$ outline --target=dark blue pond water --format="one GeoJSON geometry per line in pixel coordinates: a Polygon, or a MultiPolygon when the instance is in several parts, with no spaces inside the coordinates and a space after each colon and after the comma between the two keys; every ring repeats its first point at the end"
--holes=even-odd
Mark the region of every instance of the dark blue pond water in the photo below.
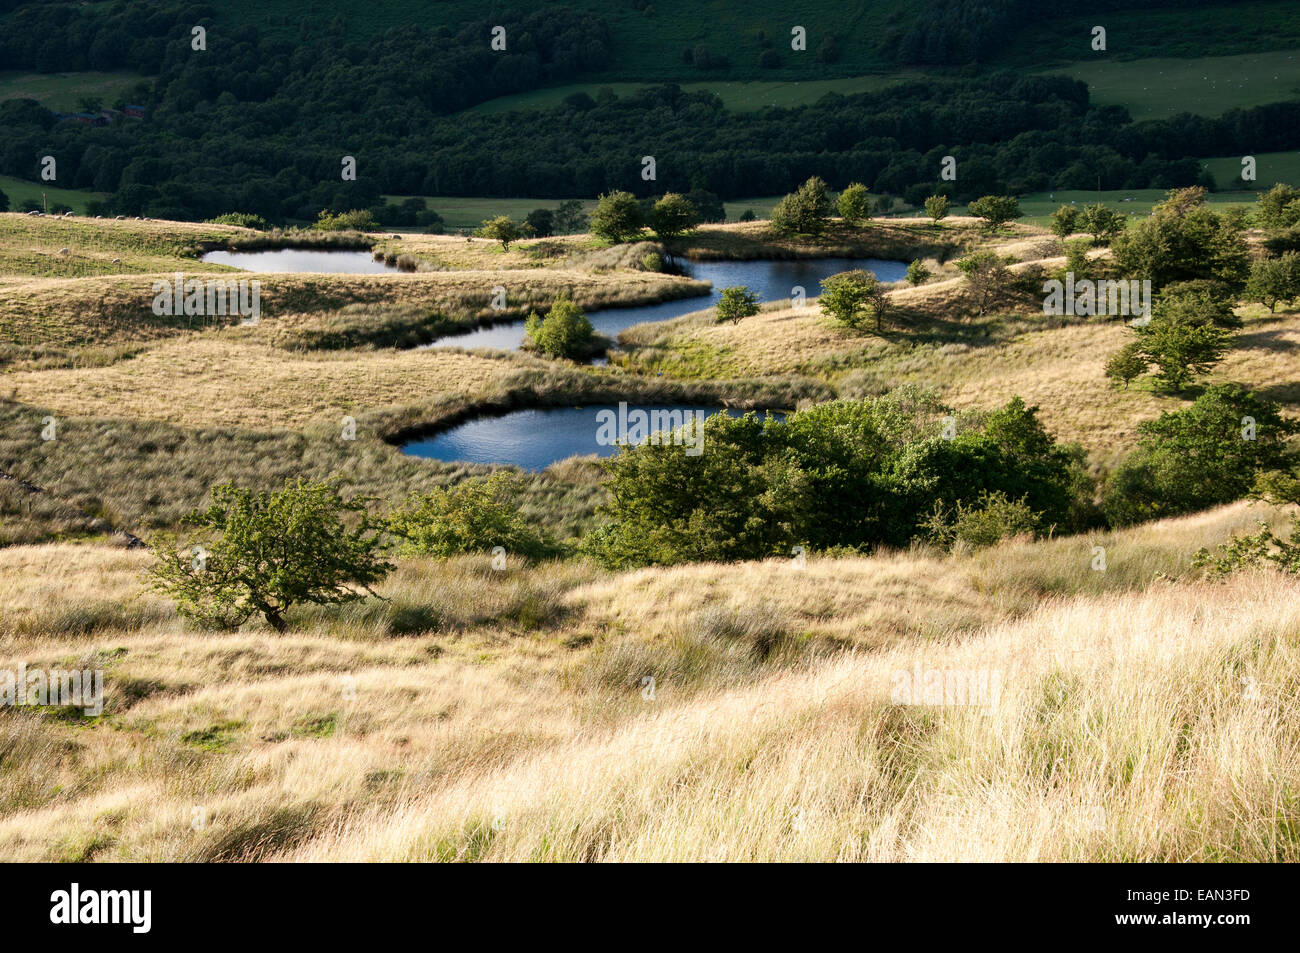
{"type": "MultiPolygon", "coordinates": [[[[653,431],[678,427],[687,422],[686,411],[703,418],[723,411],[716,407],[685,405],[596,405],[579,407],[518,410],[501,416],[473,419],[434,436],[411,441],[401,446],[405,454],[451,462],[514,465],[537,472],[557,461],[579,455],[609,456],[617,452],[620,437],[639,444],[653,431]]],[[[687,452],[708,447],[695,441],[693,431],[688,429],[684,445],[687,452]]],[[[733,416],[743,416],[743,411],[727,410],[733,416]]]]}
{"type": "MultiPolygon", "coordinates": [[[[802,287],[807,298],[818,296],[823,278],[848,270],[863,268],[872,272],[883,282],[901,280],[906,274],[907,262],[871,259],[828,258],[824,259],[702,262],[688,261],[682,263],[689,277],[712,282],[712,294],[643,306],[592,311],[588,315],[596,331],[613,339],[621,331],[636,324],[666,320],[716,305],[723,287],[746,285],[764,302],[791,298],[794,288],[802,287]]],[[[517,350],[524,338],[523,321],[516,321],[478,329],[469,333],[440,338],[431,347],[486,347],[517,350]]]]}

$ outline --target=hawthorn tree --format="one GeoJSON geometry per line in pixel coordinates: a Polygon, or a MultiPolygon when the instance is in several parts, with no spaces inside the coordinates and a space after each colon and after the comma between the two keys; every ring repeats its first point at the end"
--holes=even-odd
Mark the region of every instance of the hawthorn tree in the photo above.
{"type": "Polygon", "coordinates": [[[288,629],[283,615],[293,606],[306,603],[322,605],[345,603],[374,595],[372,588],[395,567],[383,559],[382,522],[368,516],[366,498],[342,499],[334,482],[311,482],[298,479],[273,492],[257,491],[224,483],[213,488],[211,507],[189,513],[181,522],[208,531],[198,544],[179,549],[171,544],[159,550],[159,560],[150,570],[152,588],[176,601],[179,613],[209,627],[233,630],[258,613],[279,633],[288,629]]]}

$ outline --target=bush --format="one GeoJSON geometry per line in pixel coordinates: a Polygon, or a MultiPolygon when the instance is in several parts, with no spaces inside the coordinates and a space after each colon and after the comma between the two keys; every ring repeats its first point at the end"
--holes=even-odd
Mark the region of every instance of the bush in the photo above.
{"type": "Polygon", "coordinates": [[[345,230],[362,231],[375,231],[380,227],[369,210],[351,210],[346,212],[332,213],[327,210],[322,210],[312,228],[319,231],[341,231],[345,230]]]}
{"type": "Polygon", "coordinates": [[[668,193],[655,203],[650,214],[650,225],[661,240],[670,241],[692,231],[700,223],[700,215],[692,203],[680,194],[668,193]]]}
{"type": "Polygon", "coordinates": [[[533,311],[525,322],[525,332],[529,345],[549,356],[574,359],[589,356],[595,343],[594,329],[584,312],[573,302],[565,298],[558,298],[544,319],[533,311]]]}
{"type": "Polygon", "coordinates": [[[948,197],[943,195],[932,195],[925,199],[925,209],[927,214],[933,221],[936,224],[950,213],[950,203],[948,197]]]}
{"type": "Polygon", "coordinates": [[[615,191],[601,196],[590,218],[590,228],[593,234],[616,243],[628,241],[638,236],[641,232],[644,225],[644,221],[641,207],[635,196],[625,191],[615,191]]]}
{"type": "Polygon", "coordinates": [[[265,219],[261,216],[247,213],[228,213],[209,220],[210,224],[224,224],[245,227],[263,231],[269,227],[265,219]]]}
{"type": "Polygon", "coordinates": [[[818,177],[811,177],[796,192],[784,196],[773,209],[771,216],[772,227],[778,234],[786,236],[800,235],[819,236],[824,230],[831,214],[832,207],[827,184],[818,177]]]}
{"type": "Polygon", "coordinates": [[[843,190],[838,198],[837,209],[842,219],[849,224],[856,225],[870,218],[871,210],[871,196],[866,186],[860,183],[852,183],[843,190]]]}
{"type": "Polygon", "coordinates": [[[723,289],[716,309],[718,322],[729,320],[735,325],[745,317],[756,315],[759,311],[759,306],[757,294],[749,290],[748,286],[731,286],[723,289]]]}
{"type": "Polygon", "coordinates": [[[913,260],[909,265],[906,272],[906,279],[911,285],[916,286],[922,285],[932,277],[932,273],[928,270],[920,260],[913,260]]]}
{"type": "Polygon", "coordinates": [[[1263,228],[1275,230],[1288,229],[1300,224],[1300,190],[1279,182],[1266,192],[1257,197],[1256,219],[1263,228]]]}
{"type": "Polygon", "coordinates": [[[399,542],[399,553],[448,557],[464,554],[488,552],[499,546],[508,554],[537,559],[555,553],[556,547],[544,534],[531,527],[518,510],[518,499],[522,491],[522,484],[518,477],[503,471],[482,480],[465,481],[449,488],[437,488],[426,494],[412,497],[389,517],[386,528],[399,542]]]}
{"type": "Polygon", "coordinates": [[[1219,384],[1209,387],[1188,409],[1163,413],[1159,419],[1139,424],[1140,442],[1108,480],[1103,500],[1103,509],[1110,523],[1119,526],[1191,512],[1236,500],[1247,494],[1262,476],[1270,472],[1288,469],[1295,456],[1287,449],[1287,440],[1300,431],[1294,420],[1282,417],[1276,404],[1263,399],[1235,384],[1219,384]]]}
{"type": "MultiPolygon", "coordinates": [[[[789,554],[793,545],[822,550],[838,547],[902,546],[926,533],[925,519],[939,501],[979,510],[997,491],[1034,512],[1037,527],[1083,528],[1089,522],[1092,489],[1084,471],[1081,450],[1058,446],[1038,423],[1035,410],[1016,400],[995,412],[970,418],[953,440],[942,436],[944,407],[910,389],[875,399],[827,402],[790,415],[784,423],[716,414],[704,423],[704,452],[693,456],[668,443],[628,447],[602,463],[609,473],[610,501],[604,506],[602,527],[584,539],[582,550],[612,568],[704,560],[750,559],[789,554]]],[[[1004,506],[984,521],[1011,525],[1004,506]]]]}
{"type": "Polygon", "coordinates": [[[1014,197],[1006,196],[987,195],[969,203],[968,208],[971,215],[982,218],[990,229],[996,229],[1002,225],[1021,216],[1018,200],[1014,197]]]}
{"type": "Polygon", "coordinates": [[[1300,575],[1300,515],[1292,515],[1290,525],[1290,539],[1278,538],[1264,521],[1257,521],[1262,531],[1253,535],[1236,537],[1229,543],[1219,547],[1216,554],[1204,548],[1198,551],[1193,560],[1193,566],[1216,575],[1226,575],[1243,570],[1261,568],[1269,562],[1288,575],[1300,575]]]}
{"type": "Polygon", "coordinates": [[[555,215],[551,210],[544,208],[538,208],[530,212],[524,219],[524,225],[532,236],[541,238],[549,237],[555,233],[555,215]]]}
{"type": "Polygon", "coordinates": [[[176,601],[179,613],[209,627],[236,628],[258,612],[280,633],[287,629],[283,614],[296,604],[337,604],[361,599],[395,567],[382,559],[381,524],[369,518],[364,499],[342,500],[334,483],[295,481],[276,492],[259,492],[225,483],[213,488],[211,508],[189,513],[182,522],[209,530],[216,538],[201,540],[202,546],[159,548],[159,560],[151,570],[151,587],[176,601]]]}
{"type": "Polygon", "coordinates": [[[1021,500],[1011,500],[1001,491],[990,492],[984,491],[975,504],[967,505],[959,501],[951,512],[946,510],[941,501],[937,501],[934,511],[924,525],[930,540],[946,548],[984,548],[1015,537],[1036,535],[1041,523],[1041,514],[1036,513],[1021,500]]]}

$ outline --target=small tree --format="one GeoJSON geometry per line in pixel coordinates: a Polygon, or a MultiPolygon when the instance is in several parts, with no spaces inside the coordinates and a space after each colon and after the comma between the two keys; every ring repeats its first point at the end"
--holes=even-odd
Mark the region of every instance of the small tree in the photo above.
{"type": "Polygon", "coordinates": [[[1300,297],[1300,253],[1288,252],[1277,258],[1266,258],[1255,261],[1252,265],[1245,291],[1247,298],[1269,307],[1271,313],[1275,312],[1277,304],[1300,297]]]}
{"type": "Polygon", "coordinates": [[[1068,237],[1078,230],[1080,212],[1076,207],[1068,205],[1061,205],[1051,216],[1051,231],[1061,239],[1068,237]]]}
{"type": "Polygon", "coordinates": [[[925,283],[933,275],[920,260],[913,260],[909,265],[906,272],[906,279],[912,286],[918,286],[925,283]]]}
{"type": "Polygon", "coordinates": [[[926,199],[924,204],[927,215],[932,219],[933,223],[937,225],[943,218],[947,217],[950,211],[950,203],[947,196],[935,194],[930,196],[926,199]]]}
{"type": "Polygon", "coordinates": [[[1261,226],[1268,229],[1284,229],[1300,224],[1300,190],[1280,181],[1267,191],[1258,195],[1257,200],[1256,218],[1261,226]]]}
{"type": "Polygon", "coordinates": [[[496,240],[501,243],[503,250],[507,250],[510,243],[522,237],[521,229],[507,216],[502,215],[484,221],[477,234],[481,237],[496,240]]]}
{"type": "Polygon", "coordinates": [[[594,340],[594,329],[584,312],[573,302],[566,298],[557,298],[544,319],[533,311],[525,322],[525,333],[530,345],[550,357],[575,358],[586,356],[591,350],[594,340]]]}
{"type": "Polygon", "coordinates": [[[650,225],[661,240],[670,241],[692,231],[700,222],[699,212],[689,200],[677,193],[668,193],[656,202],[651,211],[650,218],[650,225]]]}
{"type": "Polygon", "coordinates": [[[723,289],[716,309],[718,321],[730,320],[734,325],[746,317],[759,313],[759,306],[757,294],[753,292],[746,286],[731,286],[723,289]]]}
{"type": "Polygon", "coordinates": [[[1147,325],[1138,329],[1142,353],[1158,368],[1156,375],[1157,380],[1170,390],[1178,391],[1186,387],[1196,375],[1203,374],[1220,361],[1230,345],[1231,333],[1210,323],[1199,325],[1157,316],[1147,325]]]}
{"type": "Polygon", "coordinates": [[[874,274],[865,270],[857,269],[830,276],[822,282],[819,303],[823,311],[848,327],[859,329],[863,326],[867,317],[874,314],[877,333],[882,329],[884,316],[887,309],[887,300],[882,286],[874,274]]]}
{"type": "Polygon", "coordinates": [[[780,235],[806,234],[815,237],[822,233],[831,214],[832,207],[827,184],[818,177],[811,177],[796,192],[784,196],[771,213],[772,228],[780,235]]]}
{"type": "Polygon", "coordinates": [[[274,492],[260,492],[225,483],[213,488],[210,508],[191,512],[182,522],[207,530],[216,537],[202,540],[202,546],[160,549],[158,562],[151,570],[151,587],[177,601],[179,613],[210,627],[236,628],[258,612],[280,633],[288,628],[283,615],[297,604],[337,604],[361,599],[395,567],[382,559],[381,524],[367,516],[365,499],[342,500],[334,483],[295,481],[274,492]]]}
{"type": "Polygon", "coordinates": [[[1149,362],[1143,354],[1140,341],[1129,341],[1110,358],[1105,367],[1105,373],[1107,377],[1121,383],[1124,389],[1128,387],[1131,381],[1146,372],[1149,362]]]}
{"type": "Polygon", "coordinates": [[[1084,207],[1080,222],[1083,229],[1093,236],[1094,244],[1104,244],[1125,230],[1127,223],[1124,215],[1101,203],[1094,203],[1084,207]]]}
{"type": "Polygon", "coordinates": [[[1012,275],[1007,265],[1015,259],[1002,257],[988,250],[974,253],[956,262],[957,267],[967,281],[968,290],[978,316],[982,316],[1003,297],[1012,280],[1012,275]]]}
{"type": "Polygon", "coordinates": [[[640,234],[644,225],[643,213],[639,202],[631,193],[624,191],[615,191],[601,196],[590,218],[590,228],[594,234],[615,243],[629,241],[640,234]]]}
{"type": "Polygon", "coordinates": [[[870,218],[871,212],[871,196],[866,186],[860,183],[850,183],[839,196],[837,206],[839,214],[844,221],[852,225],[856,225],[870,218]]]}
{"type": "Polygon", "coordinates": [[[1004,224],[1021,216],[1017,198],[1009,196],[986,195],[968,204],[970,214],[984,219],[990,230],[995,230],[1004,224]]]}

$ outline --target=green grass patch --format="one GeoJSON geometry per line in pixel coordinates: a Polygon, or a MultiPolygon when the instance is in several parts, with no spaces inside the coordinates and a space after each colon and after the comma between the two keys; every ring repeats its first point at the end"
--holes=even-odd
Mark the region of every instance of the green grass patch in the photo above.
{"type": "Polygon", "coordinates": [[[79,100],[84,97],[96,97],[107,107],[111,107],[114,101],[143,80],[139,75],[123,72],[75,72],[35,73],[3,70],[0,74],[0,100],[15,99],[31,99],[54,111],[73,112],[80,110],[79,100]]]}
{"type": "Polygon", "coordinates": [[[10,211],[17,211],[23,202],[30,199],[40,202],[45,201],[50,206],[60,204],[70,206],[77,214],[86,214],[86,206],[89,201],[106,199],[107,193],[57,188],[41,183],[32,182],[8,176],[0,176],[0,189],[10,198],[10,211]]]}
{"type": "MultiPolygon", "coordinates": [[[[1153,206],[1169,197],[1167,190],[1151,189],[1100,191],[1064,190],[1034,193],[1021,197],[1019,201],[1023,215],[1017,222],[1048,225],[1051,213],[1061,206],[1073,203],[1080,207],[1100,201],[1110,207],[1135,217],[1141,217],[1149,214],[1153,206]]],[[[1255,198],[1252,194],[1241,192],[1220,192],[1207,195],[1207,204],[1219,209],[1234,205],[1254,206],[1255,198]]],[[[960,214],[966,214],[963,206],[958,210],[960,214]]]]}
{"type": "MultiPolygon", "coordinates": [[[[1300,183],[1300,151],[1255,154],[1257,179],[1252,186],[1265,191],[1278,182],[1293,184],[1300,183]]],[[[1213,175],[1219,189],[1233,188],[1242,169],[1241,156],[1203,159],[1204,163],[1213,175]]]]}
{"type": "MultiPolygon", "coordinates": [[[[1087,83],[1092,101],[1100,105],[1124,105],[1135,120],[1160,119],[1186,112],[1214,117],[1234,108],[1244,108],[1300,98],[1300,49],[1237,55],[1180,59],[1164,57],[1125,61],[1099,52],[1097,61],[1076,63],[1055,68],[1087,83]]],[[[1185,17],[1202,30],[1199,10],[1196,17],[1185,17]]]]}

